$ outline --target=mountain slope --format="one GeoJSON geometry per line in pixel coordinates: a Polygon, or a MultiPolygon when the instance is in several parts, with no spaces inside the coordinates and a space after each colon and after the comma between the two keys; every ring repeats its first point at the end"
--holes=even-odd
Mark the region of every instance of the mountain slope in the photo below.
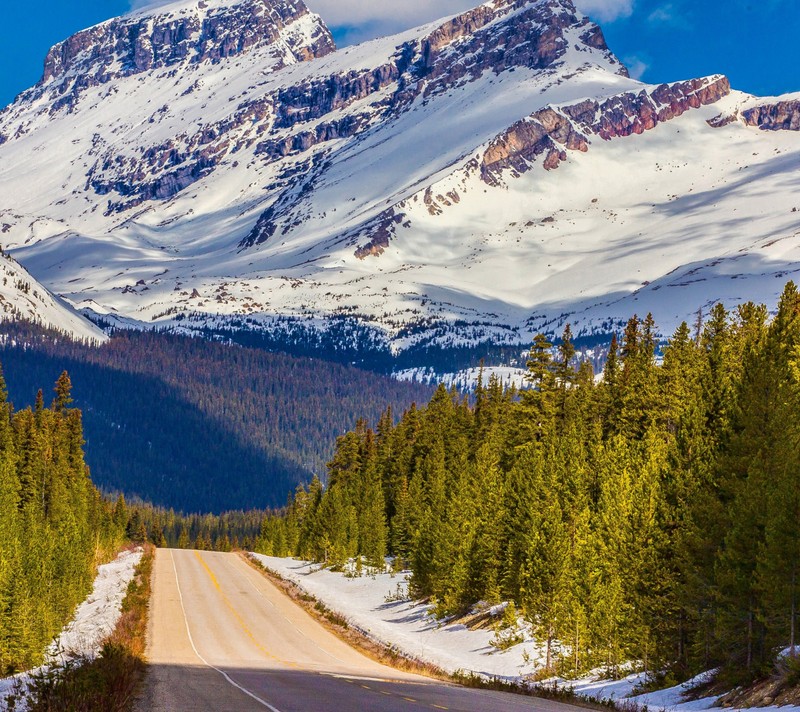
{"type": "Polygon", "coordinates": [[[62,300],[54,296],[31,276],[22,266],[9,256],[0,251],[0,322],[25,320],[49,328],[68,333],[79,339],[95,342],[105,341],[106,337],[102,331],[78,313],[62,300]]]}
{"type": "Polygon", "coordinates": [[[108,320],[127,324],[274,331],[292,321],[324,331],[333,317],[356,320],[375,330],[395,351],[426,344],[525,343],[540,329],[557,331],[570,320],[579,334],[606,334],[634,311],[651,310],[667,331],[702,304],[751,298],[773,303],[786,275],[796,267],[799,226],[793,197],[800,160],[798,97],[759,100],[731,90],[724,76],[653,87],[633,80],[606,46],[601,30],[565,0],[493,0],[467,13],[391,37],[336,52],[326,27],[297,0],[183,0],[155,10],[143,11],[82,32],[50,52],[43,80],[0,114],[0,214],[10,248],[48,287],[108,320]]]}
{"type": "Polygon", "coordinates": [[[65,368],[72,378],[74,403],[83,411],[87,459],[94,481],[105,490],[137,496],[155,504],[192,513],[256,507],[280,507],[299,483],[307,483],[315,472],[322,477],[338,436],[352,428],[360,417],[376,423],[389,405],[399,415],[413,403],[428,401],[432,389],[342,365],[168,335],[127,332],[117,334],[102,345],[81,344],[26,325],[3,324],[0,342],[0,360],[7,375],[9,395],[17,407],[32,405],[38,389],[54,382],[65,368]]]}

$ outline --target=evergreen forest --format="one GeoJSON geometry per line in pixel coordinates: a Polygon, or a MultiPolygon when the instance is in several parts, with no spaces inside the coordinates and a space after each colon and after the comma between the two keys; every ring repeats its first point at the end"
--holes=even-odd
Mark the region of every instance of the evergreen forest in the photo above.
{"type": "Polygon", "coordinates": [[[183,512],[212,512],[281,506],[295,486],[324,471],[337,437],[348,431],[360,416],[375,420],[388,402],[400,412],[414,402],[426,402],[434,391],[427,386],[399,382],[388,377],[347,366],[234,345],[160,333],[117,332],[103,345],[81,343],[25,323],[2,323],[0,359],[6,366],[11,401],[28,405],[40,384],[51,382],[66,368],[75,382],[74,403],[83,411],[88,460],[96,484],[107,494],[122,494],[183,512]]]}
{"type": "Polygon", "coordinates": [[[602,378],[597,380],[588,361],[578,365],[569,325],[555,350],[543,335],[534,340],[527,366],[528,390],[505,391],[497,381],[480,382],[473,401],[440,386],[426,407],[407,409],[398,423],[388,410],[372,430],[364,422],[338,439],[325,488],[319,479],[297,490],[285,512],[265,519],[258,547],[267,555],[295,555],[339,568],[353,558],[379,567],[387,554],[412,571],[412,594],[431,599],[440,615],[460,614],[477,602],[510,600],[533,628],[546,653],[545,673],[574,674],[600,665],[613,674],[628,660],[682,678],[717,667],[732,681],[748,680],[770,669],[782,647],[795,651],[800,555],[800,293],[789,282],[772,319],[765,307],[747,302],[730,314],[719,304],[691,328],[683,323],[661,349],[652,318],[631,318],[619,339],[614,338],[602,378]]]}
{"type": "Polygon", "coordinates": [[[92,483],[84,460],[81,412],[72,406],[70,377],[64,371],[57,380],[53,402],[46,408],[42,391],[38,392],[34,407],[15,411],[8,402],[5,383],[0,375],[0,676],[33,668],[41,663],[46,647],[72,616],[77,606],[91,591],[97,565],[114,556],[123,542],[126,524],[118,508],[102,499],[92,483]]]}
{"type": "Polygon", "coordinates": [[[160,548],[171,548],[205,550],[228,552],[236,550],[253,551],[265,518],[270,513],[264,510],[232,511],[215,514],[186,514],[147,503],[136,499],[130,505],[121,494],[115,505],[125,513],[127,537],[135,543],[151,543],[160,548]]]}

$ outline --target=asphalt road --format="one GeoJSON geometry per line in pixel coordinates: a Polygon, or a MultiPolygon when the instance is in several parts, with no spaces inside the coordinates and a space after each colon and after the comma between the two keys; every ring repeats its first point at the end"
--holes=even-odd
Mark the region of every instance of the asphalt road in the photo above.
{"type": "Polygon", "coordinates": [[[446,710],[468,712],[537,710],[541,712],[569,712],[569,705],[502,693],[464,688],[401,672],[372,661],[334,636],[264,577],[234,554],[159,549],[156,553],[148,635],[148,672],[136,708],[138,712],[398,712],[421,710],[446,710]]]}

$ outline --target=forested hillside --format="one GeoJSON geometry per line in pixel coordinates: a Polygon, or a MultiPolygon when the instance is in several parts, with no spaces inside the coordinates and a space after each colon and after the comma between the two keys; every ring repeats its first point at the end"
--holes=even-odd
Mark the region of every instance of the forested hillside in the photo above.
{"type": "Polygon", "coordinates": [[[679,327],[658,359],[652,319],[632,318],[611,351],[602,381],[596,381],[587,363],[575,371],[569,326],[555,354],[543,336],[536,338],[527,367],[530,389],[514,395],[495,382],[480,385],[475,405],[440,387],[426,408],[408,410],[397,426],[385,415],[374,432],[363,424],[339,439],[325,490],[318,481],[297,493],[286,515],[265,520],[260,545],[266,554],[295,554],[336,566],[359,554],[375,564],[391,553],[412,567],[414,594],[432,598],[441,614],[461,612],[477,601],[513,600],[547,649],[548,667],[569,673],[601,665],[614,673],[624,661],[639,660],[647,671],[669,669],[680,677],[719,666],[732,679],[750,678],[769,669],[782,646],[794,646],[800,557],[800,296],[792,282],[785,288],[776,317],[770,320],[766,308],[749,302],[730,314],[719,304],[697,328],[679,327]]]}
{"type": "Polygon", "coordinates": [[[70,379],[64,372],[58,379],[52,404],[48,409],[40,390],[34,408],[14,412],[7,400],[5,384],[0,376],[0,675],[34,667],[41,662],[46,647],[71,617],[76,607],[91,590],[96,565],[106,556],[115,552],[124,537],[125,522],[118,518],[114,507],[103,500],[91,482],[82,451],[83,440],[80,410],[71,408],[70,379]]]}
{"type": "Polygon", "coordinates": [[[351,367],[231,345],[162,334],[120,333],[101,346],[83,344],[25,325],[2,324],[5,337],[0,348],[0,360],[8,365],[10,394],[14,402],[27,404],[38,383],[50,381],[66,368],[75,380],[75,403],[84,411],[88,460],[96,483],[103,489],[138,496],[147,501],[186,512],[217,512],[284,505],[289,491],[324,470],[324,463],[332,454],[336,438],[354,426],[359,416],[376,418],[388,402],[400,412],[414,401],[427,401],[433,391],[425,386],[402,383],[351,367]]]}

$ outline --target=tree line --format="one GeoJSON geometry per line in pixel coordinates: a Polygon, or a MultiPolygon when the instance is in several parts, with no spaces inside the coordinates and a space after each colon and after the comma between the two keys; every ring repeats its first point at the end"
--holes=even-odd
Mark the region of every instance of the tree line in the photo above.
{"type": "Polygon", "coordinates": [[[526,390],[505,390],[495,379],[479,383],[473,402],[441,386],[426,407],[407,409],[397,424],[388,410],[372,430],[363,422],[338,440],[325,488],[319,479],[297,490],[284,513],[265,518],[258,546],[267,555],[294,555],[339,567],[354,557],[370,565],[382,565],[387,554],[412,571],[412,594],[431,599],[440,615],[461,613],[478,601],[512,600],[535,632],[545,651],[545,671],[569,674],[599,666],[615,673],[626,660],[681,678],[716,667],[733,680],[751,678],[769,669],[783,645],[795,653],[800,559],[800,295],[794,283],[787,284],[773,319],[763,305],[743,304],[731,313],[718,304],[691,328],[684,322],[660,350],[652,317],[630,319],[619,339],[614,337],[601,379],[596,379],[588,362],[577,365],[569,325],[555,350],[543,335],[537,336],[529,354],[526,390]]]}
{"type": "Polygon", "coordinates": [[[120,518],[120,511],[102,498],[92,483],[84,459],[81,411],[72,408],[71,383],[68,374],[64,371],[56,382],[54,399],[49,407],[45,406],[43,392],[39,391],[33,407],[15,411],[8,401],[5,381],[0,374],[0,675],[33,668],[42,662],[46,647],[73,615],[76,607],[91,590],[97,564],[115,553],[123,541],[126,522],[120,518]]]}
{"type": "Polygon", "coordinates": [[[189,514],[178,512],[135,499],[130,503],[126,502],[124,495],[119,495],[116,506],[125,511],[126,530],[129,540],[138,543],[151,543],[160,548],[174,548],[221,551],[226,552],[238,550],[253,551],[267,512],[263,510],[231,511],[220,514],[189,514]]]}

